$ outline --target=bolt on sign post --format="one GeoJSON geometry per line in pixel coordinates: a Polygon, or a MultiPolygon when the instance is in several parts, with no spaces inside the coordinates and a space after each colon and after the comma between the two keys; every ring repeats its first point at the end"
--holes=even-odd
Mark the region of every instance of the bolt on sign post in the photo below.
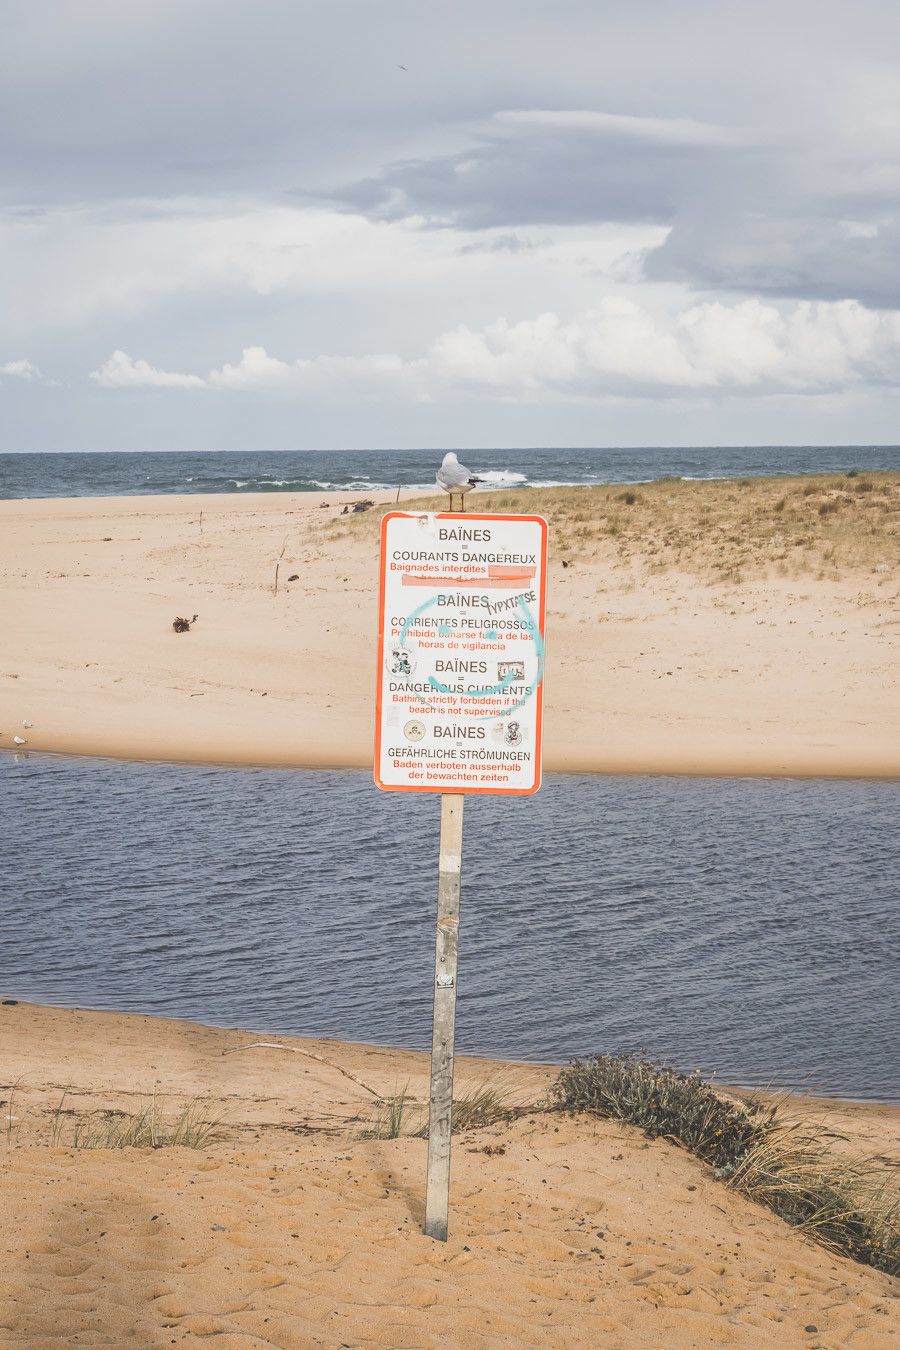
{"type": "Polygon", "coordinates": [[[547,522],[537,515],[391,512],[382,521],[375,763],[375,782],[386,791],[442,793],[425,1233],[445,1242],[448,1231],[450,1153],[463,814],[465,794],[532,794],[540,788],[547,537],[547,522]]]}

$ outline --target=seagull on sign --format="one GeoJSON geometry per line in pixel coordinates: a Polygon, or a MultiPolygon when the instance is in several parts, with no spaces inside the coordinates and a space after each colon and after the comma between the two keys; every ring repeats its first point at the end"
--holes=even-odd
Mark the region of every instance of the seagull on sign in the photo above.
{"type": "Polygon", "coordinates": [[[447,452],[436,475],[438,486],[444,489],[450,496],[450,510],[454,510],[453,499],[457,494],[460,498],[460,510],[465,511],[465,495],[471,488],[482,480],[473,475],[470,470],[459,462],[454,452],[447,452]]]}

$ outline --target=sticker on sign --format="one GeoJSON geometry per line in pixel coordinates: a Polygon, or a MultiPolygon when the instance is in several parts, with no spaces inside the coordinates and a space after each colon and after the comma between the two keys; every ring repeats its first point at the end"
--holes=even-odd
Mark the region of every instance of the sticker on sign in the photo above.
{"type": "Polygon", "coordinates": [[[387,513],[382,522],[375,764],[375,781],[382,790],[514,794],[534,793],[540,786],[547,536],[547,522],[538,516],[461,513],[387,513]]]}

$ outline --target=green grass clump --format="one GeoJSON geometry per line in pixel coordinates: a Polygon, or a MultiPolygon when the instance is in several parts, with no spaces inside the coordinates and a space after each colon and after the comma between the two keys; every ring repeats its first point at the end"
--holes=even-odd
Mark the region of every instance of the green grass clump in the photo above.
{"type": "Polygon", "coordinates": [[[21,1126],[21,1121],[17,1113],[17,1092],[21,1082],[21,1078],[17,1078],[10,1088],[10,1094],[5,1104],[6,1108],[4,1123],[7,1145],[11,1147],[17,1141],[21,1126]]]}
{"type": "Polygon", "coordinates": [[[408,1085],[404,1089],[386,1098],[380,1099],[370,1122],[360,1134],[361,1139],[391,1139],[399,1137],[405,1132],[404,1128],[408,1123],[408,1114],[415,1109],[415,1104],[408,1094],[408,1085]]]}
{"type": "MultiPolygon", "coordinates": [[[[155,1095],[148,1104],[134,1113],[112,1110],[94,1113],[74,1124],[70,1146],[77,1149],[110,1149],[179,1147],[201,1150],[217,1140],[222,1120],[209,1118],[203,1103],[196,1100],[187,1103],[172,1122],[165,1121],[155,1095]]],[[[65,1143],[57,1133],[55,1143],[65,1143]]]]}
{"type": "Polygon", "coordinates": [[[882,1168],[875,1168],[868,1160],[836,1154],[822,1127],[805,1122],[781,1121],[771,1139],[758,1144],[737,1163],[727,1183],[766,1205],[787,1222],[804,1230],[835,1252],[894,1275],[900,1275],[900,1194],[882,1168]]]}
{"type": "Polygon", "coordinates": [[[665,1137],[676,1141],[716,1168],[723,1168],[743,1156],[754,1143],[765,1137],[770,1127],[772,1111],[751,1110],[722,1100],[698,1073],[687,1075],[638,1056],[598,1056],[575,1061],[563,1071],[551,1088],[551,1100],[562,1109],[592,1111],[639,1126],[649,1137],[665,1137]]]}
{"type": "MultiPolygon", "coordinates": [[[[506,1093],[501,1089],[491,1087],[489,1083],[485,1082],[458,1098],[453,1098],[451,1117],[451,1133],[462,1133],[466,1131],[485,1127],[510,1117],[510,1108],[506,1093]]],[[[427,1121],[417,1132],[420,1137],[428,1137],[428,1126],[427,1121]]]]}
{"type": "Polygon", "coordinates": [[[758,1201],[835,1252],[894,1275],[900,1274],[900,1193],[883,1168],[868,1160],[835,1152],[835,1136],[824,1123],[789,1119],[778,1103],[765,1107],[754,1097],[745,1105],[721,1098],[699,1073],[683,1074],[639,1056],[599,1055],[576,1061],[563,1070],[551,1088],[549,1097],[557,1109],[592,1112],[641,1127],[649,1137],[663,1137],[681,1144],[713,1168],[715,1178],[758,1201]]]}
{"type": "MultiPolygon", "coordinates": [[[[393,1139],[404,1135],[420,1138],[428,1138],[427,1107],[419,1105],[409,1096],[408,1084],[404,1089],[379,1100],[372,1117],[360,1134],[363,1139],[393,1139]]],[[[484,1083],[453,1099],[451,1118],[451,1133],[459,1133],[488,1126],[499,1120],[510,1118],[513,1109],[509,1105],[505,1091],[484,1083]]]]}

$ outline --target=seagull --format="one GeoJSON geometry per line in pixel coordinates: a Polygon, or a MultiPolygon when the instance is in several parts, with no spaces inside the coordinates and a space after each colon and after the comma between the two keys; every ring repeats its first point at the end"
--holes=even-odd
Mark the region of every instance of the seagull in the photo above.
{"type": "Polygon", "coordinates": [[[450,511],[454,510],[453,499],[457,494],[461,501],[460,510],[465,511],[465,495],[476,484],[482,480],[474,476],[470,470],[459,462],[454,452],[448,452],[444,457],[436,476],[438,486],[444,489],[450,495],[450,511]]]}

